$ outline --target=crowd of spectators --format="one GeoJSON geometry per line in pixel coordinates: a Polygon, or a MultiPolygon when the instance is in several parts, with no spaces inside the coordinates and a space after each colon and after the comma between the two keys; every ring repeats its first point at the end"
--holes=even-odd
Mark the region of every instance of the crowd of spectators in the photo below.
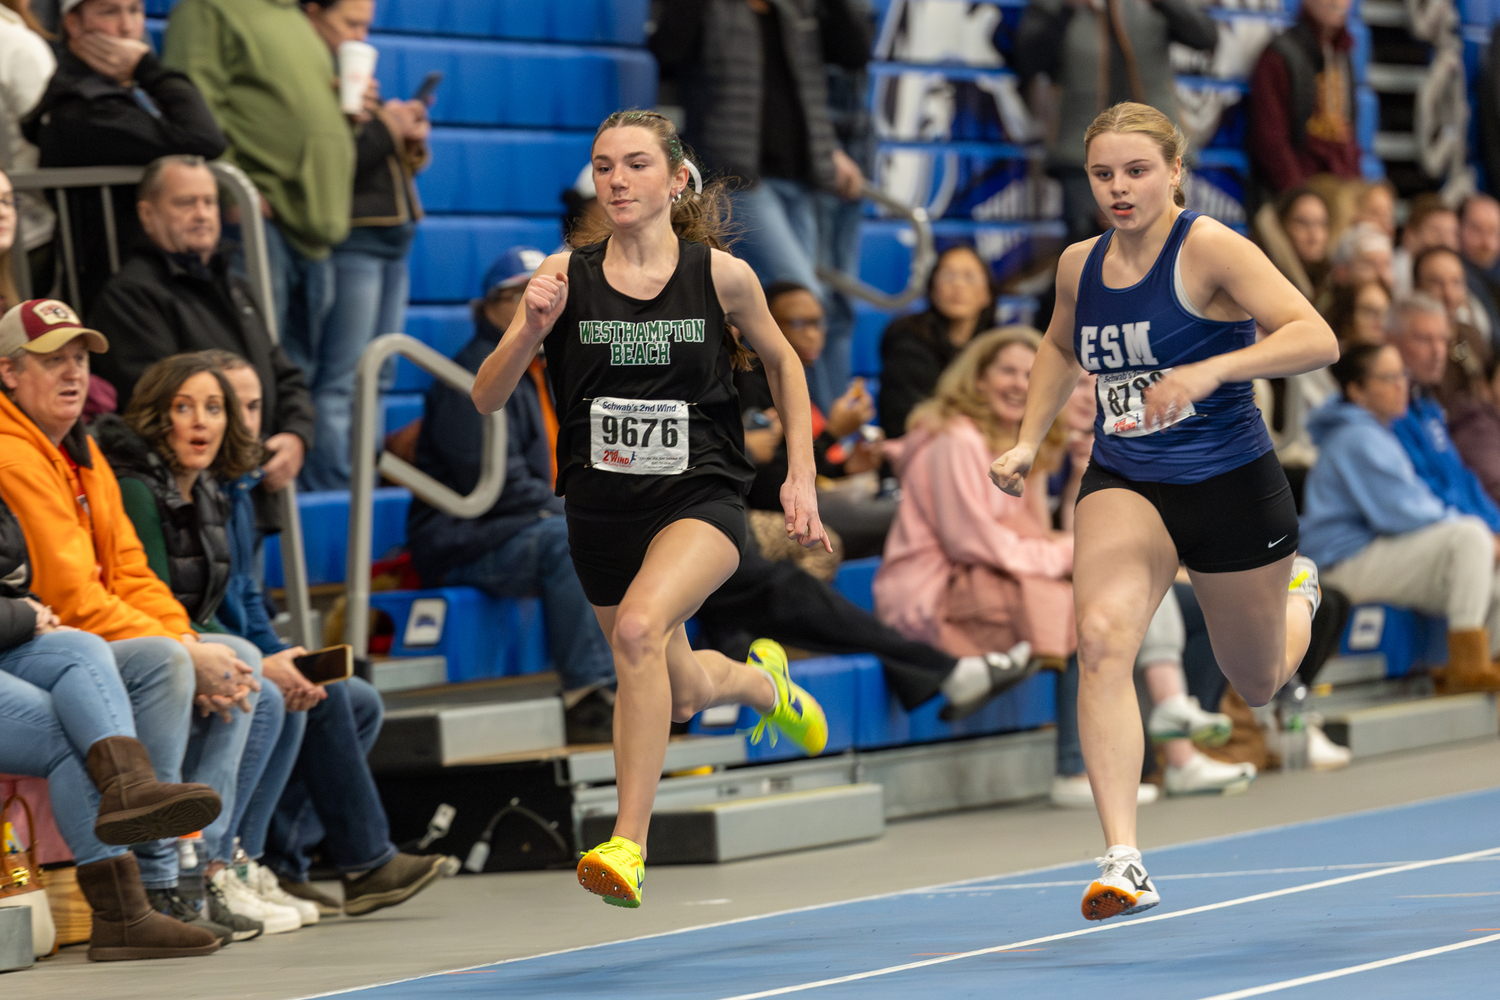
{"type": "MultiPolygon", "coordinates": [[[[404,327],[408,255],[422,211],[414,179],[430,160],[426,103],[382,97],[373,81],[353,114],[336,93],[339,47],[367,40],[378,0],[179,0],[160,56],[147,44],[142,0],[56,0],[50,35],[25,0],[0,0],[0,770],[44,776],[93,917],[92,959],[205,955],[225,944],[404,902],[444,872],[445,858],[397,850],[366,759],[383,723],[381,696],[363,680],[313,686],[291,663],[300,653],[273,630],[259,568],[261,541],[280,528],[279,490],[348,488],[354,365],[371,337],[404,327]],[[12,188],[8,172],[105,164],[144,167],[142,181],[110,191],[118,258],[112,258],[100,198],[65,192],[66,204],[12,188]],[[238,165],[258,189],[274,295],[261,303],[244,278],[235,234],[248,221],[220,202],[210,159],[238,165]],[[342,876],[342,900],[310,884],[315,852],[342,876]],[[10,274],[22,255],[37,297],[22,302],[10,274]],[[191,860],[175,838],[202,830],[191,860]],[[66,234],[77,251],[70,270],[57,248],[66,234]]],[[[737,657],[761,634],[808,652],[873,653],[906,710],[942,698],[942,719],[958,720],[1043,668],[1059,670],[1057,804],[1092,803],[1077,739],[1072,507],[1091,454],[1096,401],[1089,376],[1054,423],[1022,499],[992,489],[986,471],[1017,436],[1040,331],[996,322],[1002,292],[988,261],[968,243],[942,247],[919,307],[884,330],[879,385],[849,376],[853,306],[817,269],[854,272],[860,193],[872,169],[862,79],[873,23],[864,0],[657,0],[650,46],[681,100],[702,173],[732,179],[740,253],[758,270],[772,315],[808,371],[821,509],[839,549],[831,559],[788,547],[778,512],[788,449],[762,372],[736,375],[751,460],[750,543],[735,574],[699,609],[700,642],[737,657]],[[870,615],[829,587],[839,559],[883,555],[870,615]]],[[[1327,595],[1296,683],[1309,684],[1337,644],[1351,603],[1392,603],[1447,617],[1449,665],[1433,674],[1446,691],[1500,691],[1500,201],[1478,193],[1457,204],[1360,179],[1347,0],[1303,0],[1297,22],[1259,55],[1247,97],[1253,238],[1336,330],[1344,355],[1330,370],[1259,384],[1256,393],[1300,505],[1304,551],[1318,561],[1327,595]]],[[[496,596],[539,595],[571,744],[611,741],[614,663],[573,570],[555,481],[558,422],[543,356],[507,403],[506,486],[491,511],[467,520],[415,499],[407,529],[413,569],[424,586],[469,585],[496,596]]],[[[1213,20],[1191,0],[1031,0],[1020,25],[1016,70],[1061,88],[1048,158],[1073,240],[1102,228],[1081,156],[1083,130],[1101,106],[1128,99],[1175,111],[1168,42],[1211,52],[1219,38],[1213,20]]],[[[1223,791],[1249,783],[1257,762],[1214,753],[1249,710],[1224,688],[1190,584],[1180,579],[1155,616],[1136,664],[1168,794],[1223,791]]],[[[417,467],[460,494],[477,484],[484,423],[466,396],[440,383],[427,392],[423,421],[399,442],[417,467]]],[[[473,335],[456,360],[474,372],[504,336],[543,250],[516,246],[491,265],[472,305],[473,335]]],[[[566,232],[596,209],[588,169],[566,193],[566,232]]],[[[1310,726],[1311,762],[1336,768],[1350,757],[1310,726]]]]}

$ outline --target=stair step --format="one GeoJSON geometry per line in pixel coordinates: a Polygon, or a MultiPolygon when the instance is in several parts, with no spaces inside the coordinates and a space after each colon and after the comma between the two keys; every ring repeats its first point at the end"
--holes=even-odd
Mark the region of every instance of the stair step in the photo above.
{"type": "Polygon", "coordinates": [[[480,758],[561,747],[565,742],[562,700],[556,696],[520,701],[465,705],[438,705],[389,711],[368,761],[376,773],[450,766],[480,758]]]}
{"type": "Polygon", "coordinates": [[[1026,800],[1047,794],[1056,770],[1056,731],[1050,728],[952,742],[859,753],[859,777],[884,786],[886,818],[911,817],[1026,800]]]}
{"type": "MultiPolygon", "coordinates": [[[[714,803],[685,809],[652,812],[651,861],[652,865],[717,863],[876,838],[884,833],[883,791],[879,784],[863,783],[714,803]]],[[[582,836],[585,844],[599,843],[610,837],[615,817],[599,815],[584,820],[582,836]]]]}
{"type": "Polygon", "coordinates": [[[1413,65],[1378,63],[1371,63],[1367,70],[1367,84],[1377,91],[1395,93],[1417,93],[1428,74],[1427,65],[1413,65]]]}
{"type": "Polygon", "coordinates": [[[1407,161],[1414,162],[1419,158],[1419,147],[1415,133],[1376,132],[1374,143],[1374,152],[1383,160],[1407,161]]]}
{"type": "Polygon", "coordinates": [[[1405,4],[1399,0],[1364,0],[1360,10],[1360,17],[1367,25],[1385,27],[1405,27],[1410,25],[1410,17],[1405,4]]]}
{"type": "Polygon", "coordinates": [[[1328,714],[1325,721],[1325,731],[1333,741],[1348,747],[1354,757],[1364,757],[1500,735],[1500,715],[1495,694],[1478,693],[1395,703],[1328,714]]]}
{"type": "MultiPolygon", "coordinates": [[[[747,760],[744,738],[739,736],[699,737],[679,739],[669,742],[662,773],[671,773],[706,767],[715,767],[742,764],[747,760]]],[[[569,780],[575,784],[595,784],[614,781],[616,777],[613,749],[605,749],[577,752],[569,754],[569,780]]]]}
{"type": "Polygon", "coordinates": [[[447,657],[440,655],[430,656],[386,658],[373,660],[371,664],[371,682],[381,694],[405,691],[445,684],[447,680],[447,657]]]}

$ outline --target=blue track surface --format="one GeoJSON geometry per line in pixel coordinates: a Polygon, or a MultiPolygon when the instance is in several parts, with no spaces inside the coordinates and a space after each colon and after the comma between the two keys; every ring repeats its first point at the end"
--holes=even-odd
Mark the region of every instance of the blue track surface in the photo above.
{"type": "Polygon", "coordinates": [[[1155,1000],[1229,1000],[1278,992],[1312,1000],[1491,996],[1500,967],[1500,793],[1500,789],[1152,851],[1145,858],[1164,903],[1146,914],[1090,925],[1079,916],[1080,892],[1097,869],[1079,864],[837,904],[349,991],[362,1000],[674,997],[701,1000],[789,995],[831,1000],[861,998],[1130,996],[1155,1000]],[[1396,963],[1353,972],[1355,967],[1394,959],[1396,963]]]}

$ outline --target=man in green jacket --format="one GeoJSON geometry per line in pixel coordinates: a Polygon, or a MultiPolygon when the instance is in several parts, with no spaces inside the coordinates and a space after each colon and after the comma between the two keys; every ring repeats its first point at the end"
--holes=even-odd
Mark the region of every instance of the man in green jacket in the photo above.
{"type": "Polygon", "coordinates": [[[330,50],[311,27],[295,0],[182,0],[171,10],[162,61],[186,73],[201,90],[230,144],[225,157],[244,169],[261,193],[276,300],[277,324],[284,349],[297,365],[311,371],[315,336],[333,303],[334,287],[330,249],[348,236],[355,158],[352,126],[338,105],[336,68],[330,50]]]}

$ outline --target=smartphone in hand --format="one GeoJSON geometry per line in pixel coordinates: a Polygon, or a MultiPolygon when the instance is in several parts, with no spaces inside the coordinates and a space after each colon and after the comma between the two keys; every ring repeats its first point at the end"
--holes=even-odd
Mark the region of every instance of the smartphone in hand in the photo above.
{"type": "Polygon", "coordinates": [[[353,675],[353,664],[352,647],[346,643],[322,649],[294,658],[293,665],[313,684],[324,685],[344,681],[353,675]]]}
{"type": "Polygon", "coordinates": [[[435,103],[435,92],[445,75],[439,71],[433,71],[428,73],[413,95],[412,100],[420,102],[430,107],[435,103]]]}

